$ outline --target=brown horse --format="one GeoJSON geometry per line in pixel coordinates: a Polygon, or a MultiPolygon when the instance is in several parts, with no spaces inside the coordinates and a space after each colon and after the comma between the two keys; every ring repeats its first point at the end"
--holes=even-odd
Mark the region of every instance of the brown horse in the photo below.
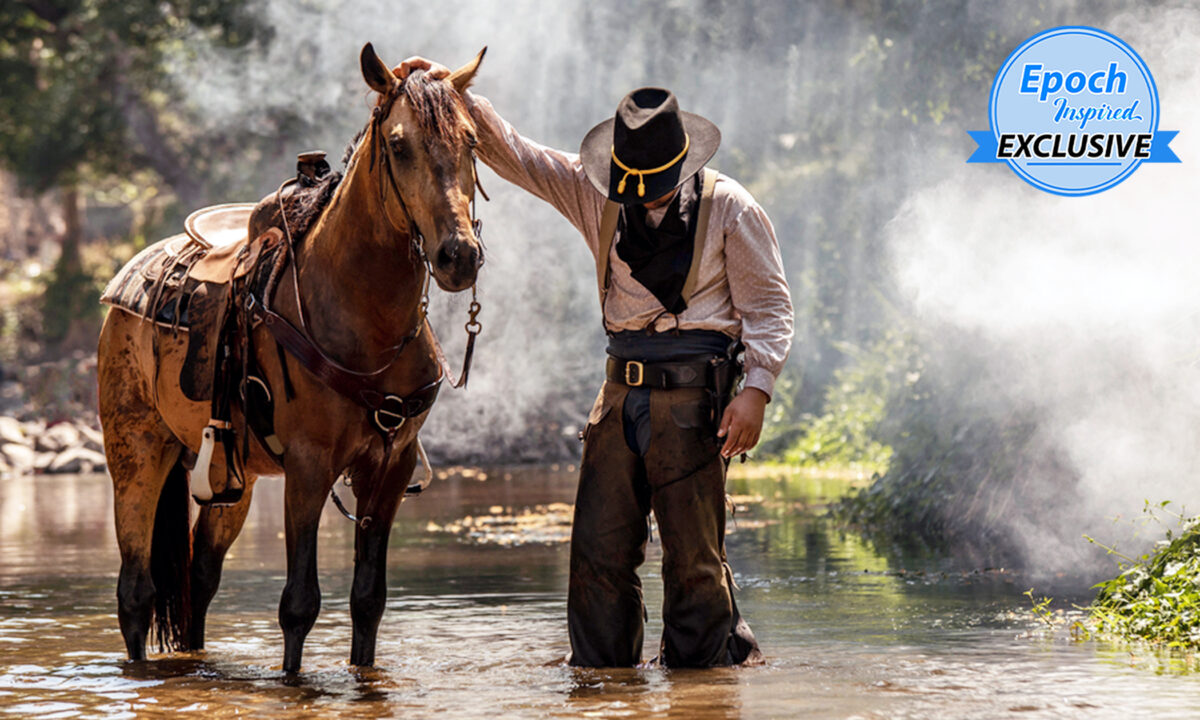
{"type": "MultiPolygon", "coordinates": [[[[356,528],[354,575],[350,603],[353,626],[351,663],[373,665],[377,631],[386,598],[386,551],[392,520],[419,458],[417,435],[429,408],[402,424],[387,449],[364,407],[329,387],[289,356],[289,372],[262,322],[253,329],[252,356],[271,387],[280,388],[286,380],[295,390],[288,400],[275,403],[274,428],[283,448],[281,464],[253,442],[244,461],[245,493],[235,505],[201,507],[192,530],[184,448],[197,452],[210,417],[210,404],[190,401],[181,391],[179,377],[186,355],[186,340],[131,313],[110,310],[99,340],[100,415],[115,495],[115,524],[122,560],[117,592],[120,626],[130,659],[142,659],[154,616],[161,646],[177,650],[203,648],[205,613],[216,591],[225,554],[243,526],[255,476],[284,472],[287,575],[278,615],[284,638],[284,670],[299,671],[304,641],[321,608],[316,565],[318,519],[334,482],[342,473],[353,480],[357,516],[371,518],[356,528]]],[[[372,380],[380,392],[401,396],[437,382],[443,375],[434,336],[425,321],[422,300],[429,268],[443,290],[458,291],[473,286],[483,253],[472,223],[474,127],[461,95],[475,74],[484,52],[442,81],[416,72],[401,82],[367,44],[361,56],[362,75],[379,100],[331,200],[294,249],[295,274],[283,273],[273,310],[294,325],[305,326],[313,342],[341,365],[363,371],[387,367],[372,380]]],[[[224,459],[214,456],[213,475],[221,475],[224,459]]],[[[234,408],[234,426],[243,415],[234,408]]]]}

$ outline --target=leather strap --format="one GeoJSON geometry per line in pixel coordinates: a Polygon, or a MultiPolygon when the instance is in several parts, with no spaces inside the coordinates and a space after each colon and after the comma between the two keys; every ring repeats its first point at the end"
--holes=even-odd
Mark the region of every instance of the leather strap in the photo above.
{"type": "Polygon", "coordinates": [[[608,292],[610,281],[610,255],[619,216],[620,204],[606,199],[601,219],[597,263],[597,277],[602,317],[604,313],[606,297],[608,292]]]}
{"type": "Polygon", "coordinates": [[[695,233],[691,266],[680,295],[685,303],[689,303],[695,292],[708,229],[709,219],[718,172],[706,167],[703,171],[702,189],[695,233]]]}
{"type": "Polygon", "coordinates": [[[425,411],[431,405],[439,390],[443,377],[441,369],[436,380],[403,397],[387,394],[376,389],[373,382],[379,373],[361,374],[348,370],[328,358],[302,333],[285,318],[271,310],[262,306],[253,295],[249,295],[248,310],[252,320],[261,320],[278,343],[288,351],[304,367],[325,385],[371,411],[384,410],[387,414],[407,418],[414,417],[425,411]]]}
{"type": "MultiPolygon", "coordinates": [[[[695,292],[709,224],[716,181],[719,174],[715,169],[703,168],[702,189],[697,219],[691,265],[681,295],[685,303],[690,301],[695,292]]],[[[619,216],[620,204],[606,199],[601,218],[596,269],[601,311],[603,316],[611,279],[610,256],[619,216]]]]}

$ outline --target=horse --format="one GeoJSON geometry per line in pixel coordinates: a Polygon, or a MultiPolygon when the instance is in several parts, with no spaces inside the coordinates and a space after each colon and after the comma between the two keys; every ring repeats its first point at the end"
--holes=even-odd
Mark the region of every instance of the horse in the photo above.
{"type": "MultiPolygon", "coordinates": [[[[289,386],[288,401],[274,403],[274,429],[282,451],[275,456],[256,443],[247,443],[240,470],[245,485],[240,500],[230,505],[201,504],[192,528],[186,456],[195,459],[211,415],[209,402],[195,402],[181,392],[179,378],[187,360],[186,344],[170,329],[114,307],[106,315],[98,347],[99,410],[114,493],[115,524],[121,559],[117,591],[119,625],[130,660],[143,660],[152,628],[162,649],[177,651],[203,649],[206,611],[217,590],[225,553],[242,529],[257,476],[284,474],[287,576],[277,615],[284,638],[283,671],[299,672],[304,642],[321,608],[316,562],[318,518],[337,478],[350,478],[356,502],[355,559],[350,604],[352,623],[351,664],[373,666],[377,632],[385,604],[387,543],[394,516],[421,454],[417,437],[433,398],[382,439],[371,412],[306,368],[262,321],[251,326],[251,356],[270,387],[289,386]]],[[[376,96],[371,119],[356,141],[340,182],[291,253],[291,272],[280,272],[278,300],[271,310],[293,327],[303,328],[315,348],[335,364],[397,402],[422,389],[438,388],[445,362],[425,315],[429,274],[445,292],[473,288],[484,253],[472,217],[476,179],[474,161],[475,127],[462,97],[487,49],[442,80],[416,72],[401,80],[367,43],[360,56],[362,76],[376,96]]],[[[231,477],[232,470],[220,455],[212,457],[213,474],[231,477]]],[[[247,414],[234,406],[233,427],[247,414]]]]}

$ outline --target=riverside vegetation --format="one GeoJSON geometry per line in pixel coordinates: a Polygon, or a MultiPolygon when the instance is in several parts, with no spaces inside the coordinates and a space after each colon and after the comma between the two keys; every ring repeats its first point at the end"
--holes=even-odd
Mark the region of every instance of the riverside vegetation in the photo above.
{"type": "Polygon", "coordinates": [[[1096,598],[1088,608],[1089,630],[1099,636],[1131,641],[1142,641],[1159,647],[1191,649],[1200,647],[1200,518],[1172,513],[1168,508],[1169,503],[1163,502],[1156,506],[1146,505],[1145,516],[1165,528],[1165,538],[1157,542],[1153,549],[1133,559],[1110,548],[1105,548],[1125,561],[1120,574],[1095,586],[1098,590],[1096,598]],[[1160,519],[1163,514],[1177,522],[1175,528],[1160,519]]]}

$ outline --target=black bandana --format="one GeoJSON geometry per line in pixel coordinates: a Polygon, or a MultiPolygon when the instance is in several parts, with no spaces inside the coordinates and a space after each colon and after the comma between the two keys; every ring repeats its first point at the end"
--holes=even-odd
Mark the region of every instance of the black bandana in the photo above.
{"type": "Polygon", "coordinates": [[[687,305],[681,294],[692,264],[700,192],[700,172],[684,183],[670,204],[657,228],[648,227],[646,220],[648,212],[644,205],[621,205],[616,232],[616,245],[618,257],[630,267],[632,276],[656,297],[669,313],[678,314],[684,311],[687,305]]]}

